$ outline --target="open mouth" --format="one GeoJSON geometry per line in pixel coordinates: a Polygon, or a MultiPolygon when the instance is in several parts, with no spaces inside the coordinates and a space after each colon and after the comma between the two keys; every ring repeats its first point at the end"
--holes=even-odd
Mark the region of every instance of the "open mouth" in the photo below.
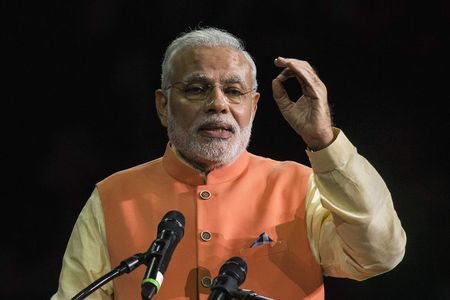
{"type": "Polygon", "coordinates": [[[227,139],[231,137],[234,133],[234,130],[232,126],[228,124],[221,122],[215,122],[213,123],[206,123],[199,127],[199,133],[203,136],[213,138],[227,139]]]}

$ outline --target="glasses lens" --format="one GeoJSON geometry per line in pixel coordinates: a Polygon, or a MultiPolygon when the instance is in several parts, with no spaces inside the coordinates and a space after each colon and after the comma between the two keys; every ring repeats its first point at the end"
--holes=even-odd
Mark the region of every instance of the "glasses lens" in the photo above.
{"type": "Polygon", "coordinates": [[[183,90],[187,98],[191,100],[204,100],[209,94],[211,89],[208,85],[199,83],[191,83],[185,85],[183,90]]]}
{"type": "MultiPolygon", "coordinates": [[[[184,85],[182,87],[178,87],[184,92],[186,98],[190,100],[199,101],[204,100],[210,97],[212,91],[216,86],[211,84],[203,83],[179,83],[184,85]]],[[[237,104],[241,102],[243,97],[251,91],[245,91],[239,86],[232,85],[228,86],[220,86],[223,94],[226,98],[229,103],[237,104]]]]}

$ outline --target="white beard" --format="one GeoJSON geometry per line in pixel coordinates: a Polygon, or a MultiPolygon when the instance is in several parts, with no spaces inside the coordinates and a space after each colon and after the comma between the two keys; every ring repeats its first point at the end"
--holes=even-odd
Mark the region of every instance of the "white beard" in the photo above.
{"type": "Polygon", "coordinates": [[[169,140],[175,147],[178,152],[189,162],[202,167],[206,167],[207,171],[230,164],[246,149],[249,143],[250,139],[253,120],[253,116],[247,126],[241,129],[235,119],[230,115],[223,115],[217,114],[205,115],[202,119],[197,119],[190,128],[184,128],[178,124],[172,113],[169,105],[168,110],[168,134],[169,140]],[[233,135],[231,139],[210,138],[199,135],[198,130],[202,125],[210,122],[220,122],[225,123],[232,127],[233,135]]]}

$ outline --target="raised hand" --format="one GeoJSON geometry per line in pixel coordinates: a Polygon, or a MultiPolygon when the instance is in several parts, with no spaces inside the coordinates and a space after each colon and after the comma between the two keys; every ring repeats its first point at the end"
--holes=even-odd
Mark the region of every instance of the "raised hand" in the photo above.
{"type": "Polygon", "coordinates": [[[330,144],[334,138],[333,134],[332,123],[327,97],[327,91],[326,87],[308,62],[300,60],[278,57],[274,62],[277,67],[284,68],[280,74],[272,81],[273,96],[283,116],[291,126],[302,138],[310,150],[319,150],[324,148],[330,144]],[[302,96],[294,101],[291,100],[284,87],[283,82],[290,78],[296,78],[300,85],[302,92],[302,96]]]}

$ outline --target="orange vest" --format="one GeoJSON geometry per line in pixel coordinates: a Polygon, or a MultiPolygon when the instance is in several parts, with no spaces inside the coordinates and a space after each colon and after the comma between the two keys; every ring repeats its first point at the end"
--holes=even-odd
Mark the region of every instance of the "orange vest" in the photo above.
{"type": "MultiPolygon", "coordinates": [[[[252,290],[260,295],[276,299],[324,299],[323,279],[320,266],[313,257],[308,242],[305,219],[305,196],[312,169],[294,162],[281,162],[253,155],[247,152],[242,153],[233,164],[210,172],[206,178],[198,171],[181,162],[168,146],[163,157],[118,173],[114,174],[97,184],[104,213],[109,253],[112,267],[118,266],[122,260],[138,252],[145,252],[157,235],[157,227],[163,216],[170,210],[179,210],[185,217],[185,233],[175,250],[165,274],[160,290],[154,299],[207,299],[211,289],[204,286],[207,281],[216,277],[222,264],[232,256],[240,256],[248,265],[247,277],[240,288],[252,290]],[[274,242],[251,249],[251,244],[265,231],[274,242]],[[206,239],[202,232],[211,233],[211,239],[206,239]]],[[[145,264],[130,273],[114,279],[114,299],[125,300],[141,299],[140,293],[145,264]]]]}

